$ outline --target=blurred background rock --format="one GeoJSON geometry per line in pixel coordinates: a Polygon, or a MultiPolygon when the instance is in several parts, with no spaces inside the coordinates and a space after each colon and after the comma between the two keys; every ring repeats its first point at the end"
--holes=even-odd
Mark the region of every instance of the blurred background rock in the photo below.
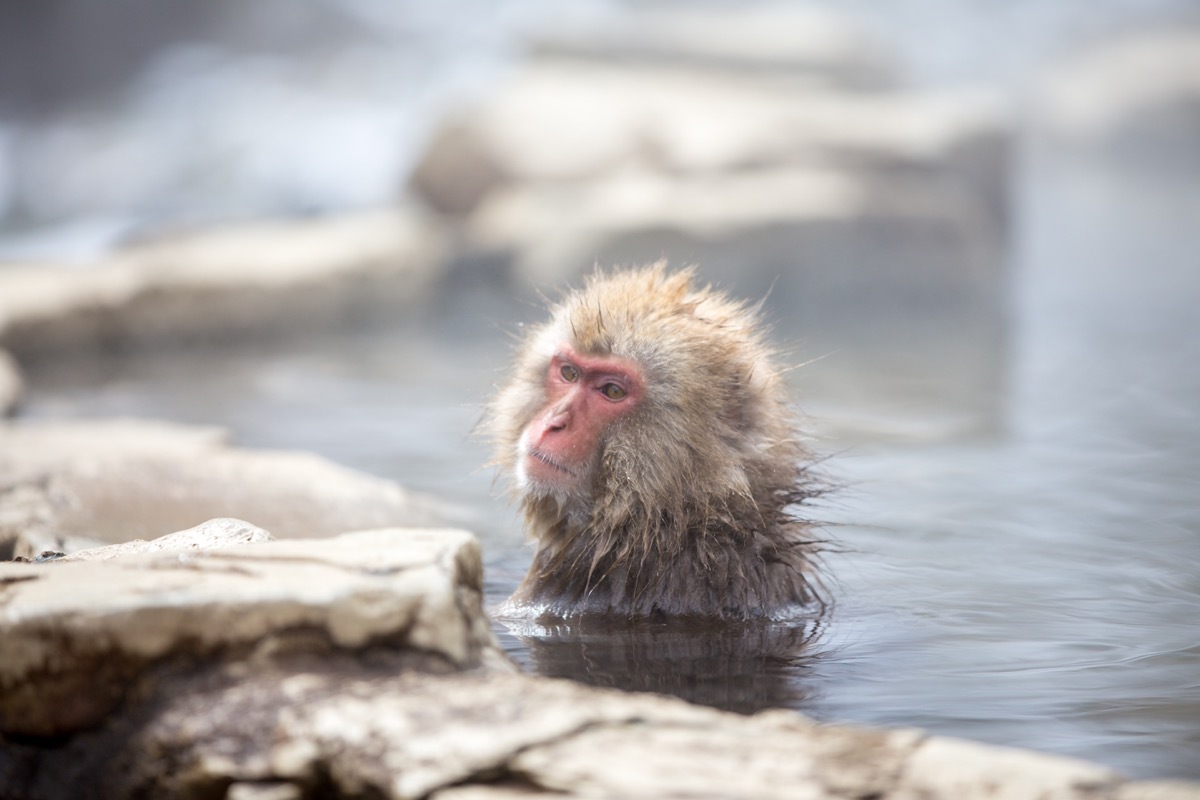
{"type": "MultiPolygon", "coordinates": [[[[165,338],[143,312],[186,283],[178,313],[158,313],[184,331],[207,330],[235,338],[260,328],[337,326],[372,310],[412,309],[411,297],[450,293],[449,309],[471,327],[479,317],[511,319],[494,299],[554,291],[598,263],[699,262],[703,274],[750,298],[768,297],[767,311],[797,362],[827,361],[804,373],[809,396],[873,416],[871,397],[888,394],[886,416],[937,406],[952,431],[994,429],[1010,373],[1014,280],[1030,260],[1036,204],[1020,191],[1045,181],[1043,170],[1086,148],[1169,174],[1197,169],[1196,9],[1183,0],[981,4],[918,2],[821,6],[790,3],[580,3],[567,10],[545,3],[258,3],[251,9],[227,1],[177,9],[142,0],[101,7],[62,1],[0,9],[0,260],[92,264],[92,277],[61,276],[51,291],[68,314],[109,315],[67,340],[105,346],[165,338]],[[388,278],[344,267],[362,261],[360,241],[237,240],[221,249],[191,240],[184,268],[169,247],[111,258],[115,248],[234,222],[350,213],[396,206],[393,261],[405,263],[388,278]],[[194,308],[197,281],[218,285],[220,272],[256,273],[265,252],[315,249],[346,263],[305,284],[318,301],[253,302],[239,281],[194,308]]],[[[27,303],[17,303],[4,342],[20,354],[32,346],[27,303]]],[[[286,276],[291,253],[268,268],[286,276]]]]}

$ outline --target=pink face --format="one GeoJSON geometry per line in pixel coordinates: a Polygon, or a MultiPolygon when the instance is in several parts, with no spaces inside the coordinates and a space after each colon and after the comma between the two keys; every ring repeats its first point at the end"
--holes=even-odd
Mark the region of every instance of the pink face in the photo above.
{"type": "Polygon", "coordinates": [[[552,358],[545,377],[546,403],[524,430],[519,445],[518,475],[523,488],[569,491],[586,486],[596,463],[599,444],[607,427],[632,411],[642,398],[644,390],[641,374],[631,362],[613,357],[578,356],[570,347],[562,346],[552,358]]]}

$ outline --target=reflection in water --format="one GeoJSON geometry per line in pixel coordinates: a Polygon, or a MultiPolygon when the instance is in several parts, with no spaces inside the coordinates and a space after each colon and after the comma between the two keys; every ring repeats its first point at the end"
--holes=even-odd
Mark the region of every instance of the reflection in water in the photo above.
{"type": "Polygon", "coordinates": [[[734,712],[749,713],[772,707],[800,707],[809,695],[802,676],[822,653],[815,645],[822,629],[819,620],[790,622],[729,622],[683,619],[640,620],[589,617],[555,621],[501,620],[509,635],[501,635],[509,654],[539,675],[571,678],[594,686],[667,694],[734,712]]]}

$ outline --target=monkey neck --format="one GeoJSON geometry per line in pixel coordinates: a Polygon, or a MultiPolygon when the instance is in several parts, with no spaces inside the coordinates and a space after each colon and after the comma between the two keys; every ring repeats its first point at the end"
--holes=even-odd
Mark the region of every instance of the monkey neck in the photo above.
{"type": "Polygon", "coordinates": [[[765,511],[750,499],[733,497],[707,502],[702,508],[648,509],[632,503],[616,506],[622,509],[575,519],[549,500],[528,500],[525,505],[526,517],[538,548],[528,573],[512,600],[543,616],[566,617],[592,612],[645,617],[658,614],[735,618],[773,616],[820,602],[812,581],[813,544],[808,535],[808,526],[787,511],[784,497],[765,511]]]}

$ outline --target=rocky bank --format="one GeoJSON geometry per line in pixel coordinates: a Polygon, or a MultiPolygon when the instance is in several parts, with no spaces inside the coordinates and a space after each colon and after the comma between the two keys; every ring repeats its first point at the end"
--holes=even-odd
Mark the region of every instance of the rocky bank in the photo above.
{"type": "Polygon", "coordinates": [[[1200,797],[1200,787],[1124,780],[1104,768],[1072,760],[978,745],[907,730],[886,731],[817,724],[793,712],[771,711],[745,718],[652,695],[618,693],[518,674],[499,651],[482,608],[482,570],[478,544],[468,533],[450,529],[378,529],[307,541],[277,541],[251,524],[225,518],[152,541],[99,548],[41,562],[0,564],[0,796],[7,798],[149,797],[244,798],[384,797],[389,798],[644,797],[809,798],[1087,798],[1183,800],[1200,797]]]}

